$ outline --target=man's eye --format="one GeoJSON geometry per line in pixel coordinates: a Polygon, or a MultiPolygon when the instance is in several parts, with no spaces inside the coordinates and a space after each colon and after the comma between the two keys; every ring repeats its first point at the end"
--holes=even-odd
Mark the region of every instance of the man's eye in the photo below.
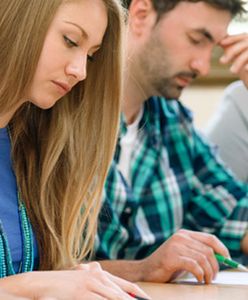
{"type": "Polygon", "coordinates": [[[78,47],[78,44],[70,39],[66,36],[65,35],[63,36],[65,43],[66,43],[68,47],[78,47]]]}
{"type": "Polygon", "coordinates": [[[195,45],[198,45],[202,43],[203,41],[200,39],[195,38],[191,37],[189,37],[191,43],[195,45]]]}

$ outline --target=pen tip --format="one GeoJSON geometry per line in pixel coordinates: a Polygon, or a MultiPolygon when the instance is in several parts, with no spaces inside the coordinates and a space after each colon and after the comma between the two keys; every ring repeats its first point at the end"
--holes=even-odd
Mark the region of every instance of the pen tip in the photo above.
{"type": "Polygon", "coordinates": [[[240,264],[239,263],[238,268],[241,272],[242,271],[248,272],[248,268],[240,264]]]}

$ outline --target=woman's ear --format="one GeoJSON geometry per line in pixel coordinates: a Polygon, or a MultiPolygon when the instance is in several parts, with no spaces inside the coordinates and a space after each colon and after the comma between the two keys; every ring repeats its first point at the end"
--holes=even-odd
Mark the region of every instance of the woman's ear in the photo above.
{"type": "Polygon", "coordinates": [[[134,34],[139,36],[146,32],[155,24],[157,16],[156,12],[153,7],[151,0],[132,0],[132,1],[129,8],[129,30],[131,30],[134,34]]]}

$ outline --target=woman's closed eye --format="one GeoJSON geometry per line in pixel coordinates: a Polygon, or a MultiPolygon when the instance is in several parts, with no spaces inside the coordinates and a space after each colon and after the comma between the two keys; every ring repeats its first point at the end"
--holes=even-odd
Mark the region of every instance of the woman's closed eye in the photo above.
{"type": "Polygon", "coordinates": [[[69,38],[65,35],[63,35],[64,40],[67,46],[71,48],[72,47],[78,47],[78,44],[69,38]]]}

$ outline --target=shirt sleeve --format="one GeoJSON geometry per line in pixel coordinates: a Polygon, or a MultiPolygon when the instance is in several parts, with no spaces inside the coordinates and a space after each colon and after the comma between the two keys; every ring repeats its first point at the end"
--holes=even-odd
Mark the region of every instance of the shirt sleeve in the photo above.
{"type": "Polygon", "coordinates": [[[228,248],[233,256],[239,256],[241,253],[241,241],[248,227],[248,190],[247,185],[242,183],[235,178],[231,171],[226,168],[218,156],[214,148],[210,146],[208,142],[192,128],[192,146],[191,151],[194,173],[192,177],[192,194],[185,218],[185,226],[193,230],[204,231],[214,234],[221,239],[228,248]]]}
{"type": "Polygon", "coordinates": [[[125,251],[125,245],[129,238],[128,227],[129,226],[125,225],[127,218],[126,214],[127,212],[127,197],[128,199],[127,191],[124,180],[122,178],[121,174],[119,173],[115,163],[113,162],[106,181],[105,186],[101,211],[99,216],[98,229],[95,246],[95,260],[110,259],[116,259],[123,256],[122,252],[125,251]]]}

